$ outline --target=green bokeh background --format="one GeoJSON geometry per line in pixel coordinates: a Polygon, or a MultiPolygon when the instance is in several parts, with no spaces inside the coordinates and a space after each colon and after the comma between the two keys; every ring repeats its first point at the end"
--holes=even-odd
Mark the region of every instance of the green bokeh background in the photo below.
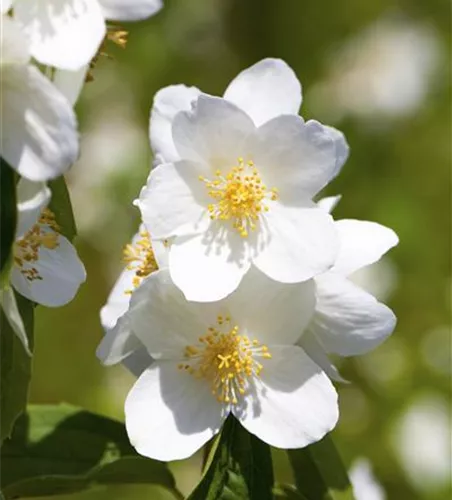
{"type": "MultiPolygon", "coordinates": [[[[358,456],[369,458],[390,499],[437,500],[450,498],[448,481],[437,477],[423,479],[407,467],[397,450],[404,414],[417,403],[441,413],[447,424],[450,405],[450,340],[448,326],[450,311],[450,73],[448,69],[450,38],[450,3],[446,0],[370,1],[355,0],[303,2],[299,0],[168,0],[160,14],[147,21],[124,26],[129,32],[128,48],[107,47],[112,59],[103,56],[94,71],[94,81],[86,86],[77,107],[83,140],[81,158],[68,177],[80,230],[76,243],[89,277],[74,302],[58,310],[37,308],[36,344],[31,401],[37,403],[67,402],[122,419],[122,403],[134,379],[121,367],[103,368],[94,353],[102,334],[98,316],[116,276],[121,269],[121,249],[139,225],[138,213],[131,203],[146,179],[152,161],[147,136],[149,112],[155,92],[163,86],[175,83],[194,85],[211,94],[221,95],[232,78],[242,69],[267,56],[282,57],[294,68],[304,87],[303,117],[329,122],[328,103],[316,100],[315,85],[328,78],[330,65],[340,47],[384,18],[427,27],[436,39],[439,62],[424,97],[410,111],[399,115],[375,111],[364,118],[357,113],[348,113],[330,123],[344,131],[351,147],[351,156],[341,174],[327,189],[327,194],[343,194],[334,216],[373,220],[393,228],[400,236],[400,245],[390,253],[389,268],[392,286],[387,301],[399,318],[395,333],[384,345],[369,355],[343,361],[339,367],[351,384],[339,385],[341,420],[333,435],[347,466],[358,456]]],[[[116,487],[68,497],[75,499],[126,499],[160,498],[156,489],[141,487],[116,487]]],[[[408,428],[408,441],[412,441],[414,460],[422,461],[436,450],[427,449],[436,424],[408,428]]],[[[199,476],[199,456],[173,466],[181,489],[188,492],[199,476]]],[[[281,453],[276,462],[279,477],[289,478],[289,471],[281,453]]],[[[406,81],[394,89],[402,98],[406,81]]],[[[375,68],[370,57],[367,71],[371,74],[375,68]]]]}

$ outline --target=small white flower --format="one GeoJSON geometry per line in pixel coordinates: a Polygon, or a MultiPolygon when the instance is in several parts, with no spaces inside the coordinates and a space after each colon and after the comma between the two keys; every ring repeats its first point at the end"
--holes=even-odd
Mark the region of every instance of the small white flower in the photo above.
{"type": "MultiPolygon", "coordinates": [[[[398,238],[394,231],[377,223],[365,221],[344,219],[335,222],[340,241],[340,251],[334,266],[326,273],[315,278],[317,299],[315,313],[307,330],[298,342],[305,350],[332,378],[340,379],[336,369],[329,361],[327,354],[337,354],[341,356],[361,355],[373,349],[383,342],[394,330],[397,318],[389,308],[375,299],[372,295],[355,285],[348,277],[357,270],[376,262],[390,249],[398,244],[398,238]]],[[[331,197],[320,201],[318,206],[327,211],[332,211],[340,197],[331,197]]]]}
{"type": "Polygon", "coordinates": [[[30,56],[26,39],[16,23],[11,18],[1,15],[0,68],[0,94],[2,118],[2,139],[0,145],[0,154],[22,176],[34,181],[42,181],[59,176],[74,163],[78,155],[78,139],[76,118],[69,103],[43,74],[35,67],[30,64],[30,56]]]}
{"type": "Polygon", "coordinates": [[[140,454],[164,461],[182,459],[191,455],[219,431],[228,414],[232,413],[247,430],[272,446],[283,448],[300,448],[320,439],[335,426],[338,417],[337,394],[327,376],[295,343],[313,313],[315,300],[313,280],[297,284],[282,284],[271,280],[254,268],[244,279],[235,293],[216,303],[190,303],[172,282],[167,270],[158,271],[145,280],[132,296],[129,314],[132,329],[155,361],[141,374],[129,394],[125,403],[126,426],[130,440],[140,454]]]}
{"type": "Polygon", "coordinates": [[[338,172],[347,157],[348,147],[342,134],[313,120],[306,122],[296,114],[301,102],[301,87],[294,73],[282,60],[266,59],[241,73],[229,86],[223,98],[207,96],[196,89],[177,86],[164,89],[157,94],[151,119],[150,133],[152,146],[161,164],[153,169],[137,203],[141,210],[144,222],[154,240],[175,236],[169,255],[169,267],[172,279],[189,300],[212,301],[224,298],[236,288],[252,264],[274,280],[286,283],[301,282],[326,271],[334,262],[337,252],[337,239],[333,222],[328,213],[318,208],[311,200],[338,172]]]}
{"type": "Polygon", "coordinates": [[[383,488],[377,481],[373,473],[370,462],[364,458],[359,458],[353,463],[349,473],[351,483],[352,483],[354,495],[357,500],[386,500],[386,494],[383,488]]]}
{"type": "Polygon", "coordinates": [[[88,63],[95,55],[106,33],[105,19],[130,21],[147,18],[157,12],[162,6],[161,0],[13,0],[13,15],[31,41],[31,52],[34,58],[42,64],[68,70],[77,70],[88,63]]]}
{"type": "Polygon", "coordinates": [[[52,212],[46,206],[51,193],[43,183],[33,183],[25,179],[21,179],[18,186],[18,224],[16,240],[14,244],[14,255],[10,279],[15,290],[31,301],[50,307],[62,306],[72,300],[81,284],[86,278],[86,273],[83,265],[78,257],[75,249],[69,241],[59,233],[60,229],[52,212]]]}
{"type": "Polygon", "coordinates": [[[121,362],[137,376],[150,364],[151,360],[144,346],[131,330],[129,319],[127,313],[131,297],[133,293],[147,277],[158,270],[167,268],[168,243],[161,241],[151,242],[149,234],[142,224],[130,243],[125,246],[124,253],[124,259],[126,266],[120,275],[111,292],[104,307],[100,310],[101,323],[106,333],[97,350],[97,356],[106,366],[121,362]]]}

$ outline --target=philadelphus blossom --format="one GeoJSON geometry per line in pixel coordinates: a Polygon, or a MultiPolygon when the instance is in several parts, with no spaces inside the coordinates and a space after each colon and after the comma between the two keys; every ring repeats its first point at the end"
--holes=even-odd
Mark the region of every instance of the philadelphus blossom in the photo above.
{"type": "MultiPolygon", "coordinates": [[[[74,163],[78,155],[78,139],[76,119],[71,106],[65,98],[39,70],[30,64],[30,54],[26,38],[18,26],[10,17],[3,15],[8,8],[8,3],[2,2],[0,53],[0,97],[3,129],[0,144],[0,155],[22,176],[34,181],[44,181],[62,174],[74,163]]],[[[38,6],[42,2],[33,2],[38,6]]]]}
{"type": "Polygon", "coordinates": [[[292,284],[282,284],[270,279],[256,269],[251,269],[235,292],[223,300],[213,303],[189,302],[172,282],[168,270],[159,270],[144,280],[132,295],[128,317],[133,331],[154,361],[143,372],[129,393],[125,405],[126,427],[131,442],[140,454],[159,460],[176,460],[190,456],[218,432],[228,415],[232,413],[248,431],[272,446],[283,448],[300,448],[320,439],[335,426],[338,417],[337,394],[326,374],[295,344],[314,311],[315,297],[313,280],[292,284]]]}
{"type": "Polygon", "coordinates": [[[12,5],[14,17],[21,26],[31,43],[31,54],[39,62],[46,65],[68,70],[78,70],[88,63],[96,54],[106,34],[106,28],[105,19],[128,21],[143,19],[156,13],[162,6],[161,0],[13,0],[6,3],[12,5]]]}
{"type": "MultiPolygon", "coordinates": [[[[394,231],[377,223],[357,220],[346,219],[335,222],[340,242],[340,251],[333,267],[327,272],[315,278],[316,292],[316,303],[315,312],[306,332],[301,337],[299,343],[312,358],[318,364],[333,378],[340,379],[335,367],[329,362],[328,354],[336,354],[342,356],[349,356],[365,354],[379,345],[393,332],[396,324],[396,317],[388,307],[376,300],[373,296],[357,286],[348,277],[354,272],[379,260],[384,254],[398,243],[398,238],[394,231]]],[[[340,197],[330,197],[320,201],[319,206],[329,212],[333,209],[340,197]]]]}
{"type": "Polygon", "coordinates": [[[143,369],[149,365],[149,358],[146,350],[138,338],[132,333],[127,313],[131,297],[134,292],[148,276],[160,269],[167,268],[168,243],[161,241],[151,242],[150,237],[144,226],[140,225],[139,231],[135,234],[131,242],[125,246],[123,253],[123,259],[126,265],[115,284],[109,296],[106,304],[100,311],[101,322],[106,334],[97,350],[97,355],[102,362],[107,365],[123,362],[135,375],[139,375],[143,369]]]}
{"type": "Polygon", "coordinates": [[[143,221],[153,240],[174,237],[169,254],[169,267],[171,278],[189,300],[208,302],[221,299],[235,290],[252,264],[272,279],[285,283],[302,282],[326,271],[333,265],[338,251],[338,241],[333,220],[327,212],[318,208],[311,198],[339,172],[348,155],[348,147],[342,134],[313,120],[306,122],[297,115],[301,102],[301,87],[294,73],[282,60],[266,59],[239,74],[228,87],[223,98],[209,96],[196,89],[180,85],[163,89],[156,96],[150,124],[151,142],[158,164],[152,171],[137,203],[142,213],[143,221]]]}
{"type": "MultiPolygon", "coordinates": [[[[18,185],[18,223],[13,251],[13,263],[10,276],[10,283],[15,290],[31,301],[50,307],[62,306],[73,299],[81,283],[85,281],[86,277],[85,269],[72,245],[65,237],[60,234],[60,229],[55,219],[55,215],[46,207],[50,199],[51,194],[49,189],[42,183],[34,183],[22,178],[18,185]]],[[[11,325],[28,350],[27,338],[19,315],[17,319],[17,307],[12,290],[8,287],[2,294],[2,308],[11,325]]]]}

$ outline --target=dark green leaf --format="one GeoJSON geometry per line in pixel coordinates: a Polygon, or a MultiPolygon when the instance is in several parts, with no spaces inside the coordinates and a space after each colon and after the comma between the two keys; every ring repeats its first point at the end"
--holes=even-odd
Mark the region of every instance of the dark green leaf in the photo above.
{"type": "Polygon", "coordinates": [[[2,286],[8,277],[10,267],[12,263],[12,253],[16,230],[17,220],[16,177],[15,173],[11,167],[0,157],[0,226],[1,230],[0,241],[0,286],[2,286]]]}
{"type": "Polygon", "coordinates": [[[288,485],[279,485],[274,488],[274,500],[308,500],[302,494],[298,492],[294,486],[288,485]]]}
{"type": "Polygon", "coordinates": [[[337,450],[330,436],[326,435],[322,440],[305,448],[296,450],[288,450],[289,457],[293,470],[297,490],[308,500],[353,500],[354,498],[351,485],[345,468],[337,450]]]}
{"type": "Polygon", "coordinates": [[[212,449],[212,454],[207,461],[207,469],[201,481],[190,496],[188,500],[272,500],[273,474],[271,455],[269,446],[247,432],[231,414],[226,421],[217,442],[212,449]]]}
{"type": "MultiPolygon", "coordinates": [[[[23,344],[14,332],[4,314],[3,309],[0,312],[0,342],[1,346],[0,357],[0,436],[1,442],[10,435],[15,421],[20,414],[24,411],[27,400],[29,382],[31,377],[31,366],[32,360],[25,350],[23,344]]],[[[33,323],[34,309],[32,303],[18,294],[16,294],[16,298],[19,309],[28,337],[30,346],[32,347],[33,341],[33,323]]]]}
{"type": "Polygon", "coordinates": [[[77,233],[70,197],[64,177],[62,176],[49,182],[48,184],[51,190],[52,194],[51,200],[49,204],[49,209],[54,213],[62,235],[66,237],[69,241],[73,240],[77,233]]]}
{"type": "Polygon", "coordinates": [[[7,500],[19,497],[47,496],[80,491],[100,484],[139,483],[159,485],[180,496],[175,489],[175,482],[165,463],[138,456],[130,444],[123,424],[119,422],[67,405],[49,406],[51,405],[29,406],[27,413],[17,421],[12,438],[4,443],[2,451],[1,471],[2,491],[7,500]]]}

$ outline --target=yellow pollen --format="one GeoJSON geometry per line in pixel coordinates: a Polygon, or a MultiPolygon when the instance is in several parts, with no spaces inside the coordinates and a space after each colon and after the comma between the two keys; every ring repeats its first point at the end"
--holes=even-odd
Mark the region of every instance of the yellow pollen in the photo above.
{"type": "MultiPolygon", "coordinates": [[[[147,231],[141,231],[139,235],[139,239],[134,243],[126,245],[123,251],[123,261],[127,264],[126,268],[129,270],[134,270],[135,272],[132,282],[134,289],[138,287],[143,279],[159,269],[152,246],[149,234],[147,231]]],[[[126,290],[125,294],[131,294],[134,290],[126,290]]]]}
{"type": "Polygon", "coordinates": [[[270,210],[266,202],[278,200],[278,192],[276,188],[269,189],[263,184],[258,170],[251,160],[245,163],[243,158],[238,158],[238,164],[224,175],[217,168],[214,180],[208,180],[203,176],[199,176],[199,180],[205,183],[209,196],[216,201],[208,205],[207,209],[212,220],[231,221],[233,228],[237,230],[242,237],[247,237],[250,231],[256,230],[261,213],[270,210]]]}
{"type": "Polygon", "coordinates": [[[60,228],[56,221],[54,213],[49,209],[45,207],[42,211],[37,223],[30,228],[22,237],[15,242],[14,247],[14,264],[20,268],[21,274],[30,282],[43,279],[36,268],[32,264],[38,261],[40,248],[43,247],[49,250],[55,250],[59,245],[59,234],[60,228]]]}
{"type": "Polygon", "coordinates": [[[185,362],[178,364],[178,368],[199,379],[206,379],[211,382],[211,392],[220,403],[238,404],[240,397],[246,394],[252,380],[260,375],[263,365],[257,361],[257,358],[270,359],[271,355],[267,346],[262,345],[254,338],[251,342],[247,336],[239,335],[239,327],[231,324],[230,316],[217,316],[217,326],[207,328],[207,334],[198,338],[199,344],[187,346],[184,351],[185,362]]]}

